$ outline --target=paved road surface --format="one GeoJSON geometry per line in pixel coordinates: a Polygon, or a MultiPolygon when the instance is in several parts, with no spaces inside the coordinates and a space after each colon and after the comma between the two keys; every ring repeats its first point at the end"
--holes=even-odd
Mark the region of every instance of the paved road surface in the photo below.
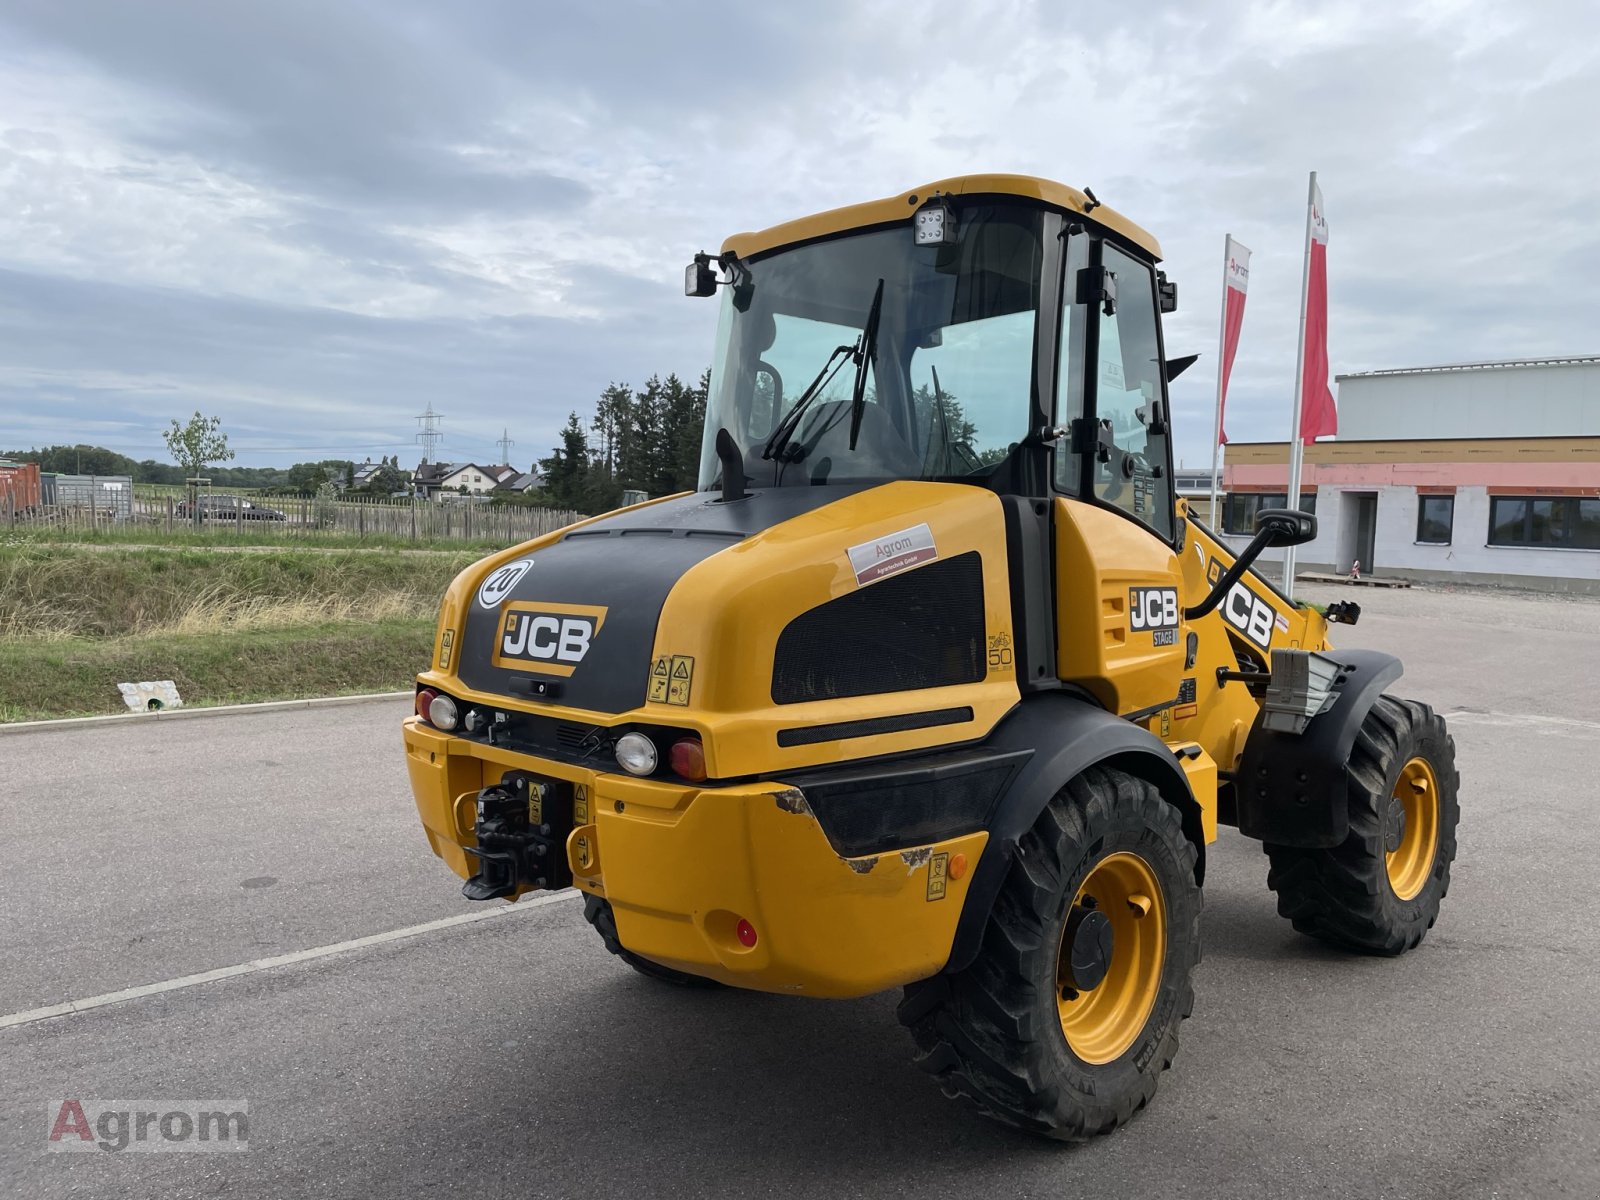
{"type": "MultiPolygon", "coordinates": [[[[1596,748],[1600,748],[1600,604],[1444,593],[1360,591],[1367,616],[1342,641],[1397,650],[1409,663],[1401,691],[1450,713],[1464,778],[1461,854],[1441,923],[1419,951],[1396,961],[1348,958],[1295,935],[1275,914],[1260,849],[1227,832],[1212,853],[1196,1013],[1153,1107],[1121,1133],[1078,1149],[1037,1142],[974,1117],[913,1070],[890,996],[845,1003],[673,991],[634,976],[604,951],[567,901],[0,1031],[0,1175],[6,1196],[406,1196],[440,1191],[481,1196],[896,1196],[1505,1197],[1600,1195],[1600,1095],[1596,748]],[[239,1155],[44,1154],[47,1106],[66,1097],[249,1099],[252,1149],[239,1155]]],[[[0,736],[0,1016],[475,911],[426,849],[410,806],[396,729],[402,705],[374,705],[0,736]]]]}

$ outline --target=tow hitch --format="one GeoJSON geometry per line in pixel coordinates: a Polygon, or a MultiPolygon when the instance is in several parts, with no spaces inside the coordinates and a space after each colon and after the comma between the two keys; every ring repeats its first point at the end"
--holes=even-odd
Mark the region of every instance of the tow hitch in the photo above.
{"type": "Polygon", "coordinates": [[[462,895],[471,900],[486,900],[511,896],[524,887],[555,890],[571,886],[572,878],[567,861],[565,845],[573,820],[572,786],[564,782],[540,779],[519,771],[507,772],[500,783],[480,790],[476,800],[475,845],[462,848],[478,861],[478,871],[463,884],[462,895]]]}

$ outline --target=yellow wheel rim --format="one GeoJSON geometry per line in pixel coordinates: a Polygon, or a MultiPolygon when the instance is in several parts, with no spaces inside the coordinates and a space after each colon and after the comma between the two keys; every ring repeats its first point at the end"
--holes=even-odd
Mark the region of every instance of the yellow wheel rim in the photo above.
{"type": "Polygon", "coordinates": [[[1391,889],[1400,900],[1410,900],[1420,893],[1432,874],[1438,842],[1439,822],[1437,779],[1431,766],[1423,757],[1413,757],[1403,767],[1395,785],[1385,823],[1386,869],[1391,889]]]}
{"type": "Polygon", "coordinates": [[[1129,1050],[1143,1030],[1157,999],[1165,957],[1167,912],[1159,882],[1150,866],[1135,854],[1118,851],[1094,865],[1075,896],[1058,954],[1057,1001],[1061,1025],[1070,1049],[1081,1061],[1097,1065],[1111,1062],[1129,1050]],[[1111,950],[1103,975],[1092,987],[1081,987],[1073,975],[1069,941],[1075,912],[1101,912],[1109,921],[1111,950]]]}

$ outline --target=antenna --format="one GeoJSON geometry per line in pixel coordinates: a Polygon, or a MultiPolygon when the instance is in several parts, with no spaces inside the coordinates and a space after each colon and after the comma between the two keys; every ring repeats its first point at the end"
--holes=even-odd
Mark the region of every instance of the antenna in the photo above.
{"type": "Polygon", "coordinates": [[[497,444],[500,450],[500,455],[498,462],[502,464],[511,464],[510,449],[516,444],[514,440],[509,438],[508,429],[503,427],[502,439],[498,439],[497,444]]]}
{"type": "Polygon", "coordinates": [[[414,418],[422,425],[415,438],[423,447],[423,462],[434,462],[437,445],[442,441],[443,435],[438,427],[442,415],[434,413],[430,401],[424,414],[414,418]]]}

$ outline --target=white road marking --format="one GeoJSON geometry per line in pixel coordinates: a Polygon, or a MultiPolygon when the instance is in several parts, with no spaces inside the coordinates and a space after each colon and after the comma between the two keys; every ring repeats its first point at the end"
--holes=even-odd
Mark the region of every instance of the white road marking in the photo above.
{"type": "Polygon", "coordinates": [[[514,905],[503,905],[444,918],[412,926],[248,962],[45,1007],[0,1016],[0,1029],[22,1026],[45,1020],[221,980],[342,954],[467,924],[502,918],[557,903],[579,898],[582,894],[574,888],[518,900],[514,905]]]}
{"type": "Polygon", "coordinates": [[[1511,726],[1526,725],[1546,725],[1564,729],[1580,730],[1590,732],[1600,731],[1600,722],[1546,715],[1464,710],[1443,713],[1449,723],[1477,721],[1488,724],[1511,726]]]}

